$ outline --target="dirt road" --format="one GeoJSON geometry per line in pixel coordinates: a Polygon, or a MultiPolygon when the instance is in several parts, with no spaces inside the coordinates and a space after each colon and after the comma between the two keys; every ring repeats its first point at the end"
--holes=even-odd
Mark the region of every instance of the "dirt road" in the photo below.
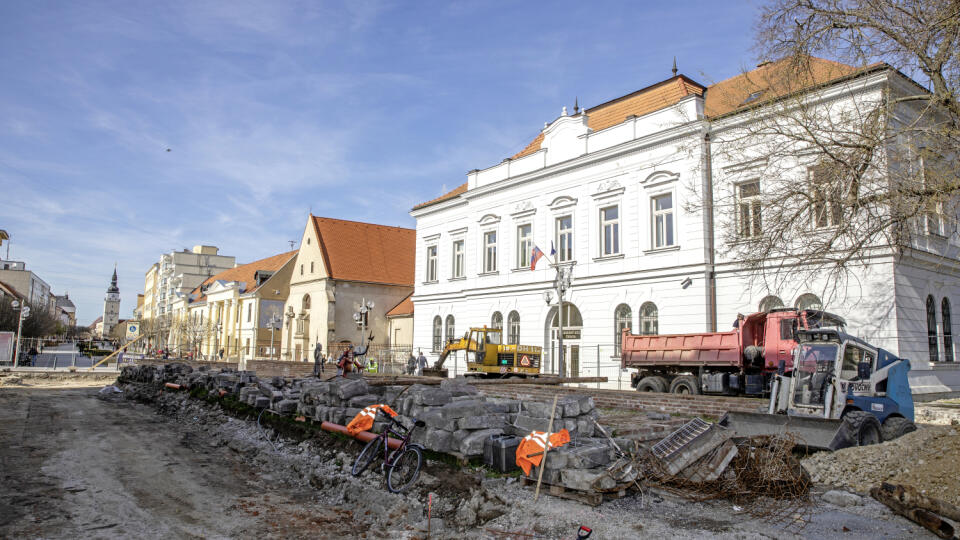
{"type": "Polygon", "coordinates": [[[220,408],[178,393],[146,396],[154,405],[142,405],[117,395],[113,400],[97,399],[97,388],[0,388],[0,538],[426,538],[418,529],[425,520],[428,496],[432,497],[434,524],[432,538],[570,538],[579,523],[594,527],[594,538],[837,538],[926,538],[931,536],[867,498],[853,508],[821,505],[814,509],[802,530],[785,530],[775,523],[748,518],[741,509],[723,501],[695,503],[654,493],[620,499],[595,508],[547,496],[534,503],[532,493],[510,478],[486,478],[484,470],[461,469],[430,461],[413,490],[405,495],[388,494],[376,474],[354,479],[348,471],[360,445],[326,435],[306,440],[276,439],[276,433],[260,431],[255,421],[227,416],[220,408]],[[523,531],[526,536],[506,535],[504,531],[523,531]]]}
{"type": "Polygon", "coordinates": [[[263,478],[244,464],[226,447],[212,448],[144,405],[96,399],[96,389],[23,389],[0,390],[0,538],[243,538],[285,536],[282,514],[302,513],[298,522],[311,521],[322,525],[330,537],[354,532],[351,527],[335,527],[342,517],[336,509],[312,507],[308,495],[272,485],[266,498],[259,495],[267,486],[263,478]]]}

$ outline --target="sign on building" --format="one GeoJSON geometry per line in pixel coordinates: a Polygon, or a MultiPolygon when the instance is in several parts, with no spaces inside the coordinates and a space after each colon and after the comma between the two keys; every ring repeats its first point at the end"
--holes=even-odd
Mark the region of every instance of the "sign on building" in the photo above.
{"type": "Polygon", "coordinates": [[[139,335],[139,322],[126,322],[126,331],[125,336],[127,340],[136,339],[139,335]]]}
{"type": "Polygon", "coordinates": [[[15,338],[15,333],[8,331],[6,332],[0,332],[0,363],[9,362],[13,362],[13,354],[15,338]]]}

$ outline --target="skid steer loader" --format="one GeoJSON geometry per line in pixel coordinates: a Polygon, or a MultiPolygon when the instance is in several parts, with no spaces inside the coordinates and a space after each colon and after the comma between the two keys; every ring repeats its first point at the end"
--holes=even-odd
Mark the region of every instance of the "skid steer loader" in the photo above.
{"type": "Polygon", "coordinates": [[[781,362],[772,389],[767,413],[727,412],[718,423],[732,429],[735,437],[791,433],[800,445],[812,450],[835,450],[852,446],[861,446],[894,439],[915,429],[913,400],[907,377],[910,365],[908,360],[899,358],[885,350],[874,347],[855,337],[835,328],[798,331],[798,346],[794,351],[793,371],[785,374],[785,362],[781,362]]]}

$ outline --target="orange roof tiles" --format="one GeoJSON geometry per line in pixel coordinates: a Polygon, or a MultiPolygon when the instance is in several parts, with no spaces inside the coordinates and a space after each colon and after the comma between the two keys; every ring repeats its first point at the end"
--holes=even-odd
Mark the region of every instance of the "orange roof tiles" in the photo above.
{"type": "Polygon", "coordinates": [[[319,240],[328,274],[332,279],[413,286],[415,269],[416,233],[414,229],[311,216],[319,240]]]}
{"type": "Polygon", "coordinates": [[[296,255],[298,251],[294,250],[276,255],[226,270],[207,278],[204,282],[190,293],[191,297],[196,294],[196,298],[189,301],[199,301],[205,299],[204,288],[216,281],[235,282],[245,283],[245,288],[240,294],[254,292],[258,287],[255,281],[255,273],[261,270],[265,271],[276,272],[296,255]]]}
{"type": "MultiPolygon", "coordinates": [[[[786,60],[764,64],[751,71],[705,87],[683,75],[679,75],[618,98],[584,110],[588,116],[588,127],[595,132],[623,123],[630,115],[641,116],[671,106],[690,95],[704,96],[704,114],[708,117],[722,116],[767,100],[788,95],[793,92],[836,81],[840,79],[868,71],[884,64],[874,64],[865,68],[859,68],[828,60],[812,57],[802,70],[797,70],[786,60]],[[759,93],[753,99],[749,99],[753,93],[759,93]]],[[[522,150],[510,158],[517,159],[534,153],[540,149],[544,136],[542,132],[522,150]]],[[[466,191],[467,183],[440,197],[417,205],[414,210],[456,197],[466,191]]]]}
{"type": "Polygon", "coordinates": [[[388,317],[406,316],[414,314],[414,305],[412,301],[412,292],[398,304],[388,311],[386,315],[388,317]]]}

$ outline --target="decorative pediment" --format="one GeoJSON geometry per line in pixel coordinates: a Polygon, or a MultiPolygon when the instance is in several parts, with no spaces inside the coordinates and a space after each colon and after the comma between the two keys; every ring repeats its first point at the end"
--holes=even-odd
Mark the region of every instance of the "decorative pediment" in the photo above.
{"type": "Polygon", "coordinates": [[[522,201],[514,205],[511,214],[513,218],[523,217],[535,214],[536,209],[531,201],[527,200],[528,201],[522,201]]]}
{"type": "Polygon", "coordinates": [[[480,225],[486,226],[487,225],[491,225],[499,223],[501,217],[494,214],[486,214],[478,221],[480,225]]]}
{"type": "Polygon", "coordinates": [[[595,198],[604,198],[618,196],[624,193],[625,189],[618,179],[609,179],[598,183],[594,191],[593,196],[595,198]]]}
{"type": "Polygon", "coordinates": [[[648,188],[676,181],[679,179],[680,175],[669,171],[655,171],[646,177],[641,183],[645,188],[648,188]]]}

